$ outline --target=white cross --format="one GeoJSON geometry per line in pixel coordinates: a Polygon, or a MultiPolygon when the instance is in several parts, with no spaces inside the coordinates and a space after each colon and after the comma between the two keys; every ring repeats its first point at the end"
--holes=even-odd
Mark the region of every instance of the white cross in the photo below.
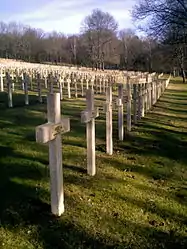
{"type": "Polygon", "coordinates": [[[40,143],[49,143],[49,159],[51,190],[51,209],[53,214],[60,216],[64,211],[64,193],[63,186],[62,163],[62,154],[61,135],[69,131],[70,131],[70,122],[69,118],[61,118],[60,95],[60,93],[56,93],[54,94],[48,94],[47,103],[48,119],[48,123],[36,127],[36,141],[40,143]]]}
{"type": "Polygon", "coordinates": [[[95,118],[99,116],[99,112],[98,108],[94,109],[94,94],[93,90],[89,89],[86,92],[86,100],[87,108],[86,110],[81,112],[81,121],[82,123],[86,123],[87,141],[87,170],[88,174],[93,176],[94,175],[96,174],[95,157],[95,118]]]}

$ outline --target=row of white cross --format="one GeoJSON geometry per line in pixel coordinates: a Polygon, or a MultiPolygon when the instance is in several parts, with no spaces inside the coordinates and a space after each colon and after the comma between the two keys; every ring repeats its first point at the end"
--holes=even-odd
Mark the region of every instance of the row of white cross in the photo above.
{"type": "MultiPolygon", "coordinates": [[[[54,76],[53,74],[46,75],[43,78],[41,73],[36,73],[30,74],[27,72],[23,72],[19,74],[11,73],[9,71],[5,71],[5,75],[1,74],[0,75],[1,88],[0,89],[2,93],[4,90],[4,82],[6,82],[6,86],[8,99],[8,106],[13,108],[13,93],[15,89],[15,82],[18,82],[20,77],[22,80],[22,88],[24,92],[25,98],[25,105],[29,105],[29,91],[34,91],[33,86],[33,79],[36,83],[36,91],[38,95],[38,101],[42,104],[42,99],[43,89],[48,89],[48,93],[52,93],[56,91],[60,92],[61,101],[64,97],[67,92],[68,99],[72,97],[72,90],[74,87],[74,97],[77,98],[78,96],[78,87],[80,87],[81,95],[83,98],[84,94],[84,89],[92,88],[97,93],[106,93],[106,88],[110,85],[116,85],[114,80],[120,80],[112,76],[110,78],[109,75],[105,78],[104,76],[98,77],[101,75],[96,75],[90,78],[88,74],[84,74],[80,75],[75,73],[73,74],[68,74],[62,78],[62,75],[58,75],[54,76]]],[[[136,76],[126,77],[123,76],[123,81],[116,81],[118,82],[127,84],[129,80],[131,84],[136,83],[142,84],[146,82],[150,84],[151,82],[156,80],[154,75],[150,74],[145,76],[147,77],[141,78],[136,76]]]]}
{"type": "MultiPolygon", "coordinates": [[[[36,141],[42,143],[49,143],[49,159],[50,175],[51,197],[51,209],[53,214],[60,216],[64,211],[64,190],[63,185],[62,162],[62,150],[61,135],[69,131],[70,131],[70,122],[69,118],[62,118],[61,115],[60,93],[49,93],[47,99],[48,123],[36,127],[36,141]]],[[[87,150],[87,173],[92,176],[96,174],[95,151],[95,120],[99,115],[99,110],[94,105],[94,91],[91,89],[87,89],[86,94],[86,110],[81,112],[81,121],[86,124],[87,150]]],[[[134,103],[134,124],[139,119],[144,116],[145,110],[147,111],[154,105],[168,85],[170,78],[167,80],[163,80],[159,81],[159,84],[152,84],[149,88],[144,84],[140,84],[134,85],[134,97],[133,95],[134,103]],[[138,107],[138,117],[137,114],[137,105],[138,107]],[[138,86],[139,91],[136,90],[138,86]]],[[[112,110],[113,106],[112,97],[112,86],[110,85],[106,90],[106,103],[104,108],[106,112],[106,151],[109,155],[113,155],[112,116],[112,110]]],[[[123,84],[119,84],[118,89],[118,98],[117,102],[118,110],[118,129],[119,139],[123,140],[124,135],[123,108],[124,99],[123,96],[123,84]]],[[[127,83],[127,100],[125,101],[127,104],[127,131],[131,131],[131,87],[129,83],[127,83]]]]}

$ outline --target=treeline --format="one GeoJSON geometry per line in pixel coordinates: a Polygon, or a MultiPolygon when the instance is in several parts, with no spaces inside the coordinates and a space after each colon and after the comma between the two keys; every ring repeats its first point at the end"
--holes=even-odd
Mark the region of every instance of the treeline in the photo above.
{"type": "MultiPolygon", "coordinates": [[[[162,71],[169,72],[178,65],[173,58],[173,53],[171,53],[171,47],[164,41],[153,36],[143,37],[138,36],[133,30],[128,29],[118,30],[118,24],[114,17],[108,13],[95,8],[91,14],[84,19],[80,34],[68,36],[64,34],[55,32],[47,33],[42,30],[19,24],[12,22],[7,24],[3,22],[0,23],[0,57],[5,58],[17,59],[30,62],[60,64],[71,64],[90,67],[98,69],[112,68],[116,69],[135,70],[147,71],[151,72],[155,71],[162,72],[162,71]]],[[[136,13],[136,17],[138,17],[138,10],[136,13]]]]}
{"type": "Polygon", "coordinates": [[[133,15],[135,21],[138,21],[138,23],[142,23],[142,29],[150,36],[155,38],[159,43],[163,45],[165,49],[165,53],[169,54],[170,62],[172,67],[177,70],[174,70],[174,75],[178,70],[183,79],[184,83],[186,77],[187,59],[187,0],[142,0],[137,2],[137,4],[134,8],[133,15]]]}

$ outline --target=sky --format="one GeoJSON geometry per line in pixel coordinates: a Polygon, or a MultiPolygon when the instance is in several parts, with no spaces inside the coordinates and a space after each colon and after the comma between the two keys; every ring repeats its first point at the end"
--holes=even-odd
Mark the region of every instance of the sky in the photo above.
{"type": "Polygon", "coordinates": [[[43,29],[45,31],[49,32],[54,30],[60,32],[67,34],[75,34],[80,32],[81,23],[85,17],[91,13],[93,9],[98,8],[105,12],[109,12],[115,18],[119,25],[119,29],[128,28],[134,28],[131,18],[130,13],[134,4],[135,4],[135,0],[0,0],[0,21],[7,22],[15,21],[21,23],[32,26],[31,27],[43,29]]]}

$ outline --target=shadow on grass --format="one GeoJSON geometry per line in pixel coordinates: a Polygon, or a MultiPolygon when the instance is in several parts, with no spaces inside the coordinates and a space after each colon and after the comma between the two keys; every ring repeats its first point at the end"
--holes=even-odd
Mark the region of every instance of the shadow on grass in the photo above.
{"type": "MultiPolygon", "coordinates": [[[[65,215],[61,218],[56,218],[50,214],[50,207],[49,202],[44,202],[43,199],[49,199],[49,194],[38,185],[29,186],[25,184],[20,184],[12,180],[16,178],[18,179],[27,176],[31,179],[34,180],[38,179],[38,172],[34,170],[32,175],[28,170],[28,167],[16,163],[8,168],[8,170],[5,168],[9,165],[1,165],[0,171],[0,175],[4,182],[1,181],[1,199],[0,212],[1,226],[9,230],[18,229],[22,229],[27,235],[29,230],[28,240],[30,243],[34,243],[36,247],[39,245],[46,249],[51,249],[55,248],[60,249],[65,248],[69,249],[76,248],[80,248],[84,249],[91,248],[96,249],[100,248],[104,249],[121,248],[143,248],[135,239],[138,238],[145,242],[148,237],[152,241],[149,245],[149,248],[158,248],[160,245],[163,248],[186,248],[186,237],[182,237],[172,230],[168,233],[159,231],[156,225],[142,225],[126,220],[118,218],[116,213],[112,216],[100,212],[100,216],[104,218],[107,223],[116,223],[124,229],[124,239],[120,240],[105,237],[101,234],[86,232],[82,226],[77,223],[74,217],[65,215]],[[132,241],[126,241],[125,234],[126,227],[134,236],[135,240],[132,241]]],[[[122,198],[126,202],[131,202],[143,208],[148,211],[155,212],[154,206],[150,207],[149,205],[139,201],[115,195],[114,199],[122,198]]],[[[80,200],[78,203],[78,195],[76,200],[67,195],[65,197],[66,206],[72,208],[80,205],[80,200]]],[[[69,181],[67,177],[64,179],[75,184],[81,183],[77,176],[69,181]]],[[[95,184],[95,179],[89,181],[93,183],[94,189],[99,190],[100,186],[95,184]]],[[[165,217],[166,214],[160,210],[161,214],[165,217]]],[[[7,154],[13,153],[13,151],[7,151],[7,154]]],[[[6,246],[6,241],[2,243],[6,246]]],[[[111,177],[108,181],[112,181],[111,177]]],[[[14,156],[20,156],[15,154],[14,154],[14,156]]]]}
{"type": "MultiPolygon", "coordinates": [[[[13,93],[12,96],[13,108],[23,107],[26,106],[25,103],[25,98],[24,94],[17,93],[13,93]]],[[[0,110],[5,110],[8,106],[8,98],[7,93],[3,92],[1,93],[0,94],[0,110]]],[[[29,106],[38,104],[39,103],[38,98],[38,96],[34,94],[30,93],[29,96],[29,106]]],[[[46,96],[42,96],[43,104],[46,104],[47,102],[46,96]]]]}
{"type": "MultiPolygon", "coordinates": [[[[66,213],[60,218],[56,218],[50,214],[49,179],[44,167],[48,164],[47,154],[48,148],[41,145],[36,145],[34,141],[34,130],[36,126],[45,122],[46,105],[34,105],[23,109],[19,108],[9,109],[2,113],[1,118],[1,140],[0,155],[0,188],[1,194],[0,213],[1,227],[11,231],[18,230],[23,230],[26,238],[37,248],[52,249],[60,249],[64,248],[71,249],[77,248],[84,249],[135,248],[149,248],[153,249],[160,248],[178,248],[182,249],[187,247],[187,237],[179,235],[175,229],[164,232],[159,229],[159,224],[153,221],[149,224],[136,223],[128,219],[121,218],[116,214],[111,216],[109,208],[105,214],[99,209],[99,214],[106,226],[103,231],[97,230],[97,221],[94,222],[93,227],[89,230],[80,223],[78,218],[82,211],[91,215],[90,206],[80,200],[78,195],[81,191],[74,193],[75,198],[71,198],[69,189],[65,187],[65,195],[66,213]],[[35,151],[39,150],[43,156],[34,155],[30,156],[28,152],[15,151],[12,147],[14,143],[24,145],[28,150],[29,146],[35,151]],[[111,237],[108,237],[104,234],[112,223],[111,237]],[[29,145],[25,145],[25,137],[28,141],[29,145]],[[132,240],[128,240],[130,233],[131,237],[132,240]],[[76,210],[80,205],[80,209],[76,210]]],[[[134,164],[126,164],[121,162],[114,157],[102,158],[105,163],[104,166],[109,165],[122,171],[126,170],[139,172],[141,174],[150,177],[155,181],[162,179],[167,179],[175,176],[172,171],[174,166],[162,161],[160,157],[171,159],[185,163],[187,162],[187,158],[185,152],[186,146],[185,142],[180,139],[180,135],[186,137],[186,133],[174,131],[160,127],[155,127],[154,121],[144,120],[128,138],[126,142],[117,144],[115,139],[115,145],[114,152],[119,151],[126,156],[129,161],[134,161],[134,164]],[[152,165],[145,161],[146,166],[136,163],[135,155],[148,157],[153,155],[157,158],[152,165]],[[150,132],[150,137],[141,136],[141,132],[147,134],[150,132]]],[[[103,165],[98,165],[98,172],[100,173],[93,178],[85,175],[85,170],[82,166],[82,157],[79,153],[76,157],[79,165],[69,164],[64,165],[64,180],[65,184],[79,186],[92,192],[102,192],[104,188],[109,192],[108,201],[118,201],[119,199],[123,201],[141,208],[146,212],[156,213],[163,218],[173,219],[186,224],[186,218],[159,207],[155,204],[128,197],[124,195],[113,194],[110,190],[111,184],[117,183],[124,184],[124,180],[112,175],[106,176],[102,173],[103,169],[103,165]]],[[[72,117],[72,129],[71,134],[72,140],[65,138],[66,145],[77,145],[81,147],[83,145],[82,141],[85,136],[85,125],[80,125],[80,108],[71,107],[68,100],[63,108],[63,114],[72,117]],[[77,142],[73,138],[81,138],[77,142]]],[[[103,120],[97,126],[97,134],[99,138],[105,138],[105,125],[103,120]]],[[[95,146],[98,150],[104,152],[104,144],[95,146]]],[[[75,161],[72,154],[67,152],[65,156],[75,161]]],[[[96,214],[92,208],[94,219],[97,219],[96,214]]],[[[159,113],[157,119],[160,119],[159,113]]]]}

